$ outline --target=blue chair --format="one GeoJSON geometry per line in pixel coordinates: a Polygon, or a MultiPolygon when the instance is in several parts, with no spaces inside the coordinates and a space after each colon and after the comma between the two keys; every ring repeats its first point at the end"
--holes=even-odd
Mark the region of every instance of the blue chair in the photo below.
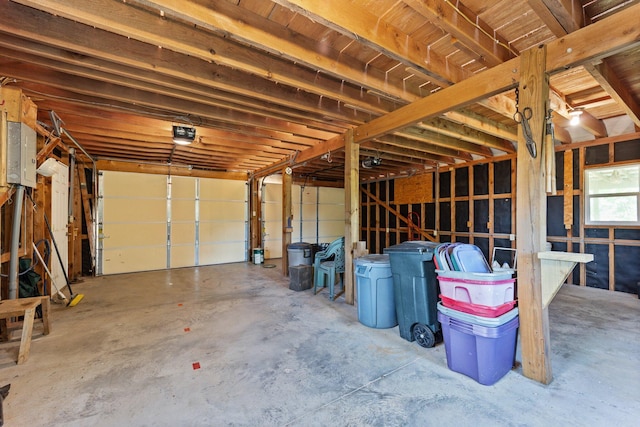
{"type": "MultiPolygon", "coordinates": [[[[329,288],[329,299],[334,300],[338,297],[335,294],[335,286],[337,282],[336,277],[337,274],[343,275],[345,271],[344,236],[331,242],[326,249],[315,254],[314,263],[314,295],[318,293],[318,288],[329,288]]],[[[339,279],[341,284],[342,279],[339,279]]]]}

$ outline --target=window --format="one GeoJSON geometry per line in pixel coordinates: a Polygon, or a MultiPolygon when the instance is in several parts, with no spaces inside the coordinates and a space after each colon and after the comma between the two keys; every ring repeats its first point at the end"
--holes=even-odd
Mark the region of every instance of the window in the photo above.
{"type": "Polygon", "coordinates": [[[640,225],[640,164],[635,165],[613,166],[586,169],[585,174],[585,223],[589,225],[640,225]]]}

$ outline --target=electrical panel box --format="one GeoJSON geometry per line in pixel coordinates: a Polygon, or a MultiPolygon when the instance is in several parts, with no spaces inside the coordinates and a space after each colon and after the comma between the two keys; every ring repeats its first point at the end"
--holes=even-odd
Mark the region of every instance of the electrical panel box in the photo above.
{"type": "Polygon", "coordinates": [[[36,187],[36,172],[37,138],[36,131],[24,123],[20,122],[13,122],[9,121],[7,124],[7,182],[11,184],[17,184],[29,187],[36,187]]]}

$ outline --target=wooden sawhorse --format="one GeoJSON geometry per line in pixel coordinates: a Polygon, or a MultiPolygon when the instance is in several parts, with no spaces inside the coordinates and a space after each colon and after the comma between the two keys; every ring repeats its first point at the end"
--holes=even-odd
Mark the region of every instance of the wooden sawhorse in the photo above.
{"type": "Polygon", "coordinates": [[[22,298],[0,301],[0,319],[7,319],[15,317],[24,316],[20,346],[18,355],[17,364],[25,363],[29,355],[35,314],[37,306],[42,305],[43,334],[46,335],[50,333],[50,321],[49,317],[50,311],[50,301],[48,296],[22,298]]]}

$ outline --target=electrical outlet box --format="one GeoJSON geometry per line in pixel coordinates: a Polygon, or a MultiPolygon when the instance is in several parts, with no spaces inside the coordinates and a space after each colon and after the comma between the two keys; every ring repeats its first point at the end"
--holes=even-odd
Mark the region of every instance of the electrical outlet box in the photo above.
{"type": "Polygon", "coordinates": [[[36,172],[37,136],[35,130],[21,122],[7,122],[7,182],[11,184],[16,184],[31,187],[36,187],[36,172]]]}

